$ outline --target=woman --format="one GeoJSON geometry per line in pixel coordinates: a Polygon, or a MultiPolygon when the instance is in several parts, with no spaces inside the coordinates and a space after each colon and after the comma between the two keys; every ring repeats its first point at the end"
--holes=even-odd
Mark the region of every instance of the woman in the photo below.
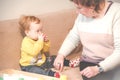
{"type": "Polygon", "coordinates": [[[63,62],[65,57],[80,43],[83,47],[82,56],[79,58],[81,59],[80,66],[80,72],[83,77],[84,80],[97,80],[100,78],[101,78],[100,80],[114,80],[113,77],[115,78],[115,76],[113,75],[117,74],[116,70],[119,74],[120,72],[120,49],[120,4],[111,1],[103,0],[72,0],[74,3],[77,9],[78,16],[72,29],[67,36],[62,45],[55,60],[54,64],[55,68],[60,70],[61,72],[63,68],[63,62]]]}

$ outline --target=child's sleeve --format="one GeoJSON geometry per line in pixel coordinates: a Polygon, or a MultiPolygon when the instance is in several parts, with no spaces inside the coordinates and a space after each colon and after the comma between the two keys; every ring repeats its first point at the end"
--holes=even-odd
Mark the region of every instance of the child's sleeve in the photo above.
{"type": "Polygon", "coordinates": [[[43,51],[44,52],[49,52],[50,45],[50,41],[46,41],[48,42],[44,42],[43,51]]]}

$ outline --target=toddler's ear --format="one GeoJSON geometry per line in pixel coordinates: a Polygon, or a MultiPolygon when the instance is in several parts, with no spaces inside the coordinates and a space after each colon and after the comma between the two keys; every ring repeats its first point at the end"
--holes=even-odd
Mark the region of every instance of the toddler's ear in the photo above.
{"type": "Polygon", "coordinates": [[[29,32],[30,31],[26,30],[24,31],[27,36],[29,36],[29,32]]]}

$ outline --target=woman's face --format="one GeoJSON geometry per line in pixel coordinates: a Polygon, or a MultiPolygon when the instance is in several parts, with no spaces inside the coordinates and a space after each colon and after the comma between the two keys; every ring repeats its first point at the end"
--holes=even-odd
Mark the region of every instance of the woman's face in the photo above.
{"type": "Polygon", "coordinates": [[[94,12],[95,14],[94,7],[86,7],[79,4],[80,5],[75,4],[75,5],[77,9],[76,13],[77,12],[79,14],[81,14],[87,17],[91,17],[95,16],[94,12]]]}

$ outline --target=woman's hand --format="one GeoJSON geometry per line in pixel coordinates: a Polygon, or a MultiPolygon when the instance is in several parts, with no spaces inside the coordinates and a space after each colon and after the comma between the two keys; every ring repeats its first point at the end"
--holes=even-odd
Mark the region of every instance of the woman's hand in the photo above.
{"type": "Polygon", "coordinates": [[[84,77],[90,78],[96,76],[98,73],[99,75],[99,68],[96,66],[90,66],[88,67],[87,67],[81,71],[80,70],[81,75],[86,76],[84,77]]]}
{"type": "Polygon", "coordinates": [[[58,70],[62,71],[63,69],[64,57],[63,55],[59,54],[58,54],[54,62],[54,67],[58,70]]]}

